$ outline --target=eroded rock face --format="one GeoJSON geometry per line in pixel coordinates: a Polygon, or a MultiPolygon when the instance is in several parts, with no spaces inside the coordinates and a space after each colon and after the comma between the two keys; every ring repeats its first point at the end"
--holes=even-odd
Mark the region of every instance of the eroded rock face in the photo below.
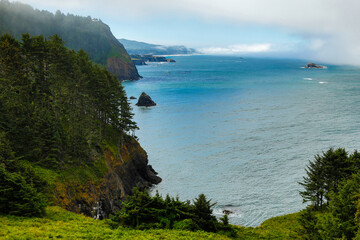
{"type": "Polygon", "coordinates": [[[144,92],[143,91],[139,98],[137,103],[135,104],[138,106],[146,106],[144,107],[156,106],[156,104],[151,98],[151,97],[144,92]]]}
{"type": "Polygon", "coordinates": [[[139,75],[137,70],[135,64],[130,61],[130,63],[124,62],[121,58],[117,57],[107,58],[107,70],[113,74],[120,80],[137,80],[141,78],[141,76],[139,75]]]}
{"type": "Polygon", "coordinates": [[[62,183],[57,183],[54,196],[56,204],[66,209],[74,212],[81,213],[94,218],[108,218],[110,214],[113,214],[121,209],[121,203],[127,196],[131,194],[134,187],[138,187],[142,190],[146,189],[154,184],[158,184],[162,180],[148,163],[148,158],[147,154],[137,141],[133,138],[129,136],[125,136],[124,143],[120,150],[121,157],[115,157],[113,153],[108,149],[104,150],[107,172],[103,177],[95,181],[89,179],[86,183],[81,183],[71,180],[67,180],[62,183]]]}
{"type": "Polygon", "coordinates": [[[327,67],[323,66],[313,63],[308,63],[305,68],[325,68],[327,67]]]}

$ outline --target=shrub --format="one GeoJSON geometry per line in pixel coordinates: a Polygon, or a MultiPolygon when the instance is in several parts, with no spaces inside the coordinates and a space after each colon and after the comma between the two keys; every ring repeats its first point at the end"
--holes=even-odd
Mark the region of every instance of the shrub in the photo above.
{"type": "Polygon", "coordinates": [[[25,216],[38,216],[43,215],[46,204],[43,196],[39,193],[31,185],[27,184],[24,178],[20,174],[8,172],[3,166],[0,166],[0,183],[1,181],[0,190],[0,213],[5,214],[9,214],[25,216]]]}

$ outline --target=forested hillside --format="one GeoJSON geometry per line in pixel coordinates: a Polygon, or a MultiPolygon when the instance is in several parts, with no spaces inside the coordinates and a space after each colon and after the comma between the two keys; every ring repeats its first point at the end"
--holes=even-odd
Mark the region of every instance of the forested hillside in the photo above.
{"type": "Polygon", "coordinates": [[[25,33],[20,41],[7,34],[0,36],[0,208],[0,213],[22,215],[41,215],[45,206],[49,203],[57,204],[69,210],[92,216],[105,217],[119,208],[120,200],[137,185],[143,189],[161,180],[148,165],[146,153],[131,135],[138,128],[132,118],[132,113],[124,89],[115,76],[102,67],[93,63],[84,51],[77,52],[66,48],[62,39],[57,34],[47,39],[42,36],[32,37],[25,33]]]}
{"type": "Polygon", "coordinates": [[[42,35],[46,37],[56,34],[60,36],[64,41],[66,47],[76,50],[82,49],[90,55],[91,59],[100,64],[106,66],[109,71],[117,76],[121,80],[136,80],[140,77],[135,66],[132,62],[124,47],[112,34],[109,27],[100,20],[89,17],[82,17],[69,14],[66,15],[58,11],[54,14],[47,11],[34,10],[31,6],[16,2],[12,3],[6,0],[0,0],[0,34],[9,33],[17,39],[21,39],[21,34],[26,33],[33,35],[42,35]]]}

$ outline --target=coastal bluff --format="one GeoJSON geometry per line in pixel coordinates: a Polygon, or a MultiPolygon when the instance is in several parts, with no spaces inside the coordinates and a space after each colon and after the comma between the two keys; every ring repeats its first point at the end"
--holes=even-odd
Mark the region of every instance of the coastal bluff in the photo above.
{"type": "Polygon", "coordinates": [[[99,159],[99,165],[103,166],[104,173],[94,179],[88,178],[79,181],[79,174],[75,173],[57,182],[54,193],[54,203],[59,206],[65,209],[76,213],[80,213],[98,219],[109,218],[110,214],[113,214],[121,209],[122,202],[127,196],[132,194],[132,188],[137,187],[141,190],[147,189],[153,185],[161,182],[162,180],[148,162],[148,156],[146,152],[134,138],[124,134],[122,145],[118,151],[114,151],[113,147],[110,146],[103,149],[94,150],[93,157],[99,159]]]}

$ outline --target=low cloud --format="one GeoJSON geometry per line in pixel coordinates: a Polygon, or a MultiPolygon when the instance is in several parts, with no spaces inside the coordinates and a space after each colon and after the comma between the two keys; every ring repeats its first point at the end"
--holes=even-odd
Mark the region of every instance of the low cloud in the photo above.
{"type": "MultiPolygon", "coordinates": [[[[66,0],[62,1],[54,0],[22,0],[35,6],[52,7],[57,7],[66,11],[79,11],[84,8],[91,13],[98,12],[100,17],[105,16],[115,18],[122,16],[145,19],[164,15],[171,16],[192,17],[201,18],[207,21],[226,21],[241,25],[254,24],[264,26],[281,28],[291,34],[299,35],[308,40],[310,46],[304,46],[305,50],[312,51],[312,57],[339,63],[353,63],[360,64],[360,30],[358,26],[360,19],[360,1],[356,0],[278,0],[184,0],[173,1],[165,0],[139,0],[135,1],[121,0],[66,0]]],[[[231,47],[217,50],[232,51],[231,47]]]]}
{"type": "Polygon", "coordinates": [[[271,44],[267,43],[265,44],[241,44],[233,45],[226,47],[213,47],[198,49],[198,51],[205,54],[222,55],[235,55],[239,54],[256,53],[260,53],[267,52],[271,51],[271,44]]]}

